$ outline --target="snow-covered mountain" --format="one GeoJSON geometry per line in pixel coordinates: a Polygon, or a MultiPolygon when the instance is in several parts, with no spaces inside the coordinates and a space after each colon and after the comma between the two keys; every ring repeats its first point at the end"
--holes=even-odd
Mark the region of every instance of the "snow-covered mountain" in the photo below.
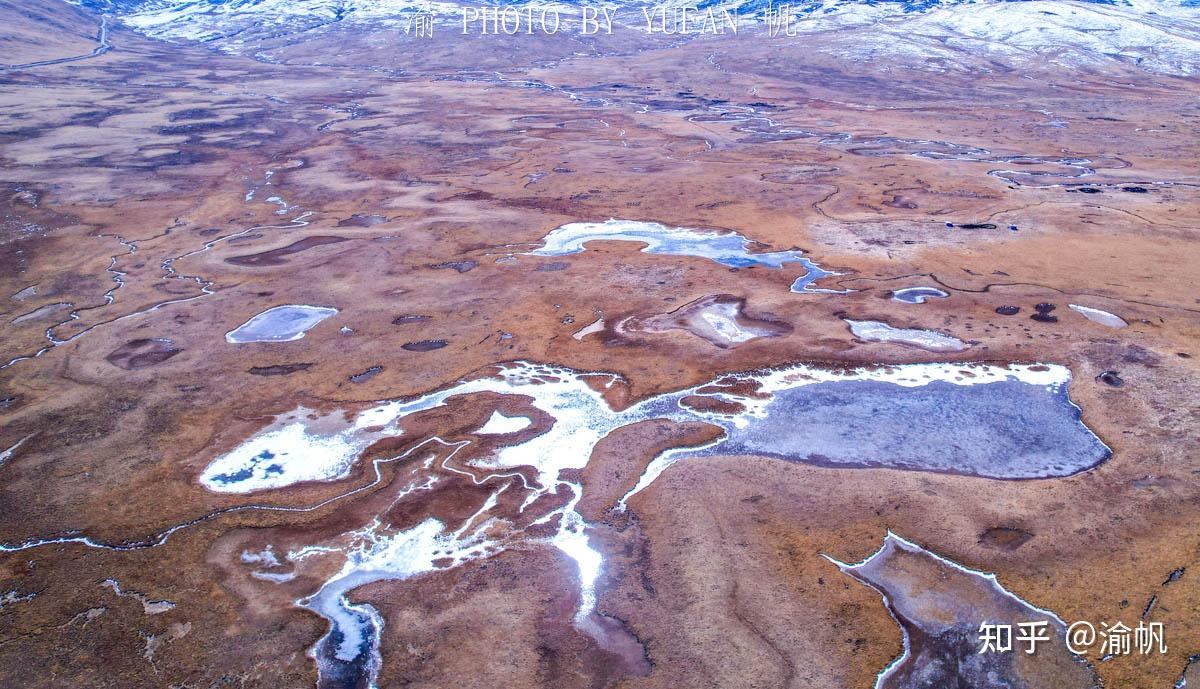
{"type": "Polygon", "coordinates": [[[994,62],[998,68],[1017,68],[1037,62],[1049,62],[1060,67],[1102,69],[1114,62],[1135,66],[1149,72],[1187,76],[1200,74],[1200,8],[1191,0],[1180,2],[1141,0],[1114,2],[1086,2],[1075,0],[1030,0],[938,3],[923,10],[907,10],[876,18],[867,25],[853,23],[854,10],[841,9],[843,30],[829,35],[822,50],[850,59],[891,59],[907,65],[920,61],[929,66],[951,70],[968,56],[994,62]]]}
{"type": "MultiPolygon", "coordinates": [[[[630,9],[622,15],[631,30],[644,26],[639,9],[644,6],[685,6],[734,12],[744,21],[760,22],[786,8],[790,33],[821,35],[818,51],[851,60],[894,60],[905,65],[942,71],[982,60],[1001,68],[1018,68],[1032,60],[1047,61],[1066,67],[1100,69],[1116,61],[1151,72],[1187,76],[1200,74],[1200,0],[795,0],[791,2],[776,0],[621,0],[600,4],[630,9]]],[[[115,15],[127,25],[147,35],[165,40],[213,42],[224,49],[237,50],[253,44],[259,37],[304,32],[324,25],[344,24],[385,28],[405,26],[417,12],[430,12],[444,22],[456,21],[463,6],[530,5],[538,9],[554,7],[567,16],[578,11],[581,2],[536,0],[150,0],[74,0],[88,9],[115,15]]]]}

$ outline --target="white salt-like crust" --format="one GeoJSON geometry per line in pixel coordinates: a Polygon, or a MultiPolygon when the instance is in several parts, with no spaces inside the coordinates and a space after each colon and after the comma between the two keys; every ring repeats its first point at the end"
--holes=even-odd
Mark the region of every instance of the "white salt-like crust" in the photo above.
{"type": "Polygon", "coordinates": [[[515,433],[529,427],[533,422],[527,417],[523,416],[507,416],[498,410],[496,410],[482,427],[476,430],[476,433],[483,434],[504,434],[515,433]]]}
{"type": "Polygon", "coordinates": [[[933,331],[920,329],[898,328],[881,321],[861,321],[844,319],[855,336],[866,341],[888,343],[892,342],[909,345],[932,351],[961,351],[966,349],[967,345],[957,338],[933,331]]]}

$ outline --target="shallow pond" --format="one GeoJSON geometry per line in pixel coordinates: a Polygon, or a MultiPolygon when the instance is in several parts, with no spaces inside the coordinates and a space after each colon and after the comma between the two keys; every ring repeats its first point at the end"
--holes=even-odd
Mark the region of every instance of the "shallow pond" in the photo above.
{"type": "Polygon", "coordinates": [[[844,318],[854,336],[864,341],[886,343],[898,343],[932,351],[952,352],[966,350],[967,344],[957,338],[930,330],[910,328],[898,328],[881,321],[859,321],[844,318]]]}
{"type": "Polygon", "coordinates": [[[592,241],[626,241],[646,244],[642,252],[663,255],[702,257],[732,268],[762,267],[776,269],[795,262],[807,271],[792,283],[791,292],[804,292],[839,293],[843,290],[826,290],[813,287],[814,281],[839,274],[821,268],[798,250],[755,253],[749,249],[757,243],[735,232],[696,229],[681,227],[669,227],[660,223],[611,219],[602,223],[590,222],[569,223],[553,230],[544,238],[542,247],[528,253],[537,256],[564,256],[585,251],[585,244],[592,241]]]}
{"type": "Polygon", "coordinates": [[[963,567],[889,531],[880,550],[859,563],[845,564],[827,556],[842,572],[879,592],[903,634],[903,652],[878,674],[875,689],[902,689],[914,687],[1018,687],[1041,686],[1037,678],[1052,677],[1055,689],[1093,689],[1101,685],[1090,663],[1070,652],[1064,641],[1068,626],[1057,614],[1029,603],[1002,586],[995,575],[963,567]],[[1032,654],[1017,633],[1011,652],[981,652],[981,622],[1007,624],[1011,628],[1032,622],[1044,627],[1043,639],[1032,654]],[[1015,655],[1024,662],[1012,662],[1015,655]]]}
{"type": "Polygon", "coordinates": [[[254,316],[244,323],[226,334],[226,341],[233,344],[261,342],[284,342],[297,340],[303,337],[306,332],[324,320],[338,313],[337,308],[303,305],[283,305],[271,308],[254,316]]]}
{"type": "Polygon", "coordinates": [[[928,298],[948,298],[950,294],[938,288],[923,286],[917,286],[896,290],[892,292],[892,300],[910,304],[924,304],[928,298]]]}

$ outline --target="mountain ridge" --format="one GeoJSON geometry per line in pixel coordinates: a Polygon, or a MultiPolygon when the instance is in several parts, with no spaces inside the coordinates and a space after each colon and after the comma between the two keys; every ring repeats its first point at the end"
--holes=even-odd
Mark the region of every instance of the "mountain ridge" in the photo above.
{"type": "MultiPolygon", "coordinates": [[[[1150,73],[1183,76],[1200,75],[1200,0],[807,0],[782,4],[767,0],[669,0],[660,3],[614,2],[601,4],[616,8],[690,7],[734,14],[753,31],[769,13],[789,16],[789,27],[798,34],[825,34],[820,51],[848,60],[893,60],[904,66],[935,71],[954,69],[956,64],[975,70],[963,56],[979,58],[1016,70],[1036,59],[1047,58],[1063,67],[1101,69],[1115,61],[1150,73]]],[[[347,25],[372,30],[402,29],[417,13],[427,13],[440,23],[457,22],[462,7],[496,6],[541,9],[570,16],[589,3],[536,0],[505,0],[494,4],[435,0],[76,0],[72,3],[114,17],[140,33],[162,40],[211,43],[224,52],[244,52],[264,37],[303,32],[328,25],[347,25]]],[[[636,30],[640,15],[622,21],[636,30]]]]}

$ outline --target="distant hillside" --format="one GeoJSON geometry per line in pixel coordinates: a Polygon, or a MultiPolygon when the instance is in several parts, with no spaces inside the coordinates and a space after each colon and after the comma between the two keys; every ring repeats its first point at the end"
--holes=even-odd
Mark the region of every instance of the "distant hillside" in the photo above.
{"type": "MultiPolygon", "coordinates": [[[[1010,2],[1002,0],[811,0],[773,5],[767,0],[671,0],[669,4],[735,12],[746,22],[761,22],[771,8],[787,7],[792,32],[821,35],[815,50],[851,61],[891,61],[901,66],[935,71],[1017,69],[1035,60],[1070,68],[1101,69],[1115,61],[1153,73],[1188,75],[1200,74],[1200,0],[1035,0],[1010,2]]],[[[232,52],[258,40],[339,23],[377,28],[399,27],[418,10],[432,11],[442,21],[453,22],[464,3],[401,0],[82,0],[83,7],[114,15],[145,35],[167,40],[211,42],[232,52]]],[[[580,3],[504,0],[504,4],[557,9],[567,15],[578,11],[580,3]]],[[[630,28],[637,28],[642,14],[632,10],[622,17],[630,28]]],[[[636,10],[648,4],[640,2],[603,3],[636,10]]]]}

